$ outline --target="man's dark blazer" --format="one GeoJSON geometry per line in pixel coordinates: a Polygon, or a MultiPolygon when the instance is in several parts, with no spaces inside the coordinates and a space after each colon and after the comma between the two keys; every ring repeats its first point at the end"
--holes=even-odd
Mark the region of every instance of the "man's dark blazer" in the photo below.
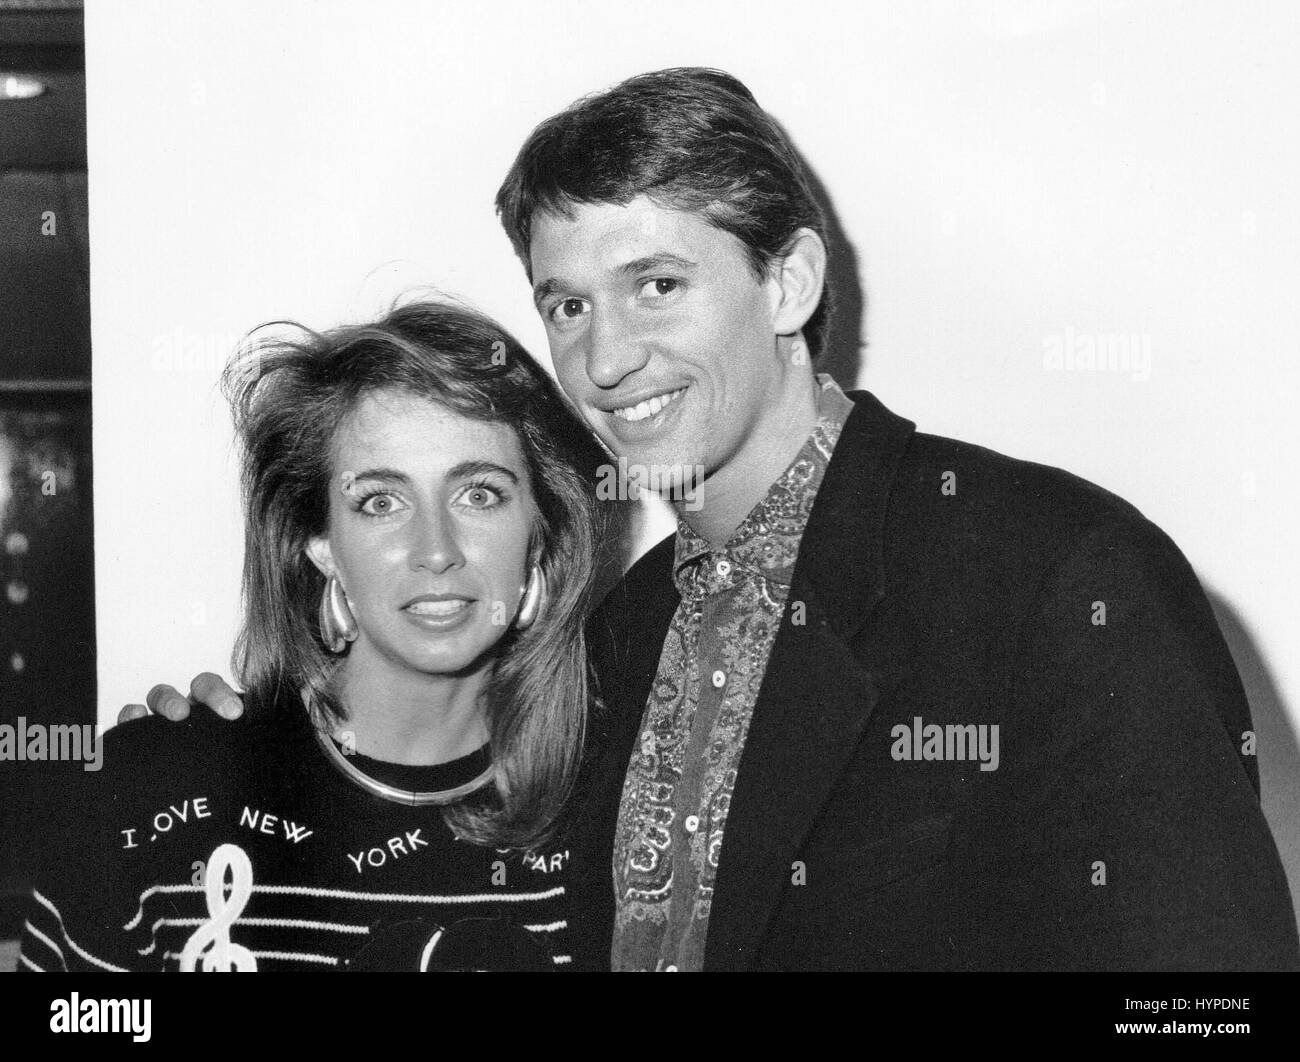
{"type": "MultiPolygon", "coordinates": [[[[786,609],[760,691],[729,810],[707,937],[705,969],[1216,969],[1300,967],[1295,920],[1285,876],[1261,808],[1244,691],[1206,599],[1184,556],[1162,532],[1121,499],[1062,471],[1011,459],[976,446],[920,433],[866,392],[854,392],[855,406],[833,455],[806,528],[786,609]],[[925,724],[999,726],[998,769],[981,772],[979,762],[895,759],[903,746],[891,731],[925,724]]],[[[573,865],[590,871],[574,884],[580,967],[607,968],[614,905],[610,853],[623,779],[678,595],[671,579],[671,537],[645,555],[603,602],[588,631],[606,708],[593,729],[595,754],[574,807],[573,865]]]]}

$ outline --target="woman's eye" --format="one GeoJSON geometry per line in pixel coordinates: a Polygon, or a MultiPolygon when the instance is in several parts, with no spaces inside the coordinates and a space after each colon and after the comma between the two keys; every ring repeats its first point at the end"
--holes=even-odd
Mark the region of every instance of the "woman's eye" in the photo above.
{"type": "Polygon", "coordinates": [[[483,486],[476,486],[468,489],[463,496],[464,500],[473,508],[491,508],[500,502],[501,496],[494,489],[483,486]]]}
{"type": "Polygon", "coordinates": [[[382,493],[372,495],[365,500],[360,507],[361,511],[367,515],[374,516],[385,516],[390,515],[397,510],[398,506],[396,499],[392,495],[382,493]]]}
{"type": "Polygon", "coordinates": [[[668,295],[677,290],[679,286],[679,281],[672,278],[654,278],[643,282],[640,294],[644,297],[660,297],[668,295]]]}
{"type": "Polygon", "coordinates": [[[586,301],[578,298],[567,298],[560,301],[554,308],[551,315],[553,319],[570,320],[581,316],[586,313],[586,301]]]}

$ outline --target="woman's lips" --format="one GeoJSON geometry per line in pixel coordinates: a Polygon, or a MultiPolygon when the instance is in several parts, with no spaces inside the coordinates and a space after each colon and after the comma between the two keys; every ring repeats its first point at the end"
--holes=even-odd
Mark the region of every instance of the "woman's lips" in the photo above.
{"type": "Polygon", "coordinates": [[[435,598],[420,598],[409,603],[400,610],[405,618],[418,628],[427,632],[442,632],[456,628],[470,621],[476,599],[457,597],[439,597],[435,598]]]}
{"type": "Polygon", "coordinates": [[[443,618],[454,615],[468,608],[472,603],[472,599],[462,598],[448,598],[446,599],[429,599],[417,600],[405,606],[404,610],[418,616],[438,617],[443,618]]]}

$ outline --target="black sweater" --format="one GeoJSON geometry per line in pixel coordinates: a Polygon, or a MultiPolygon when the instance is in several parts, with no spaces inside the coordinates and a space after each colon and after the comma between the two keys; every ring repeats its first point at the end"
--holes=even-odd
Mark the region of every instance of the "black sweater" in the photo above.
{"type": "MultiPolygon", "coordinates": [[[[284,704],[231,723],[203,710],[181,725],[156,718],[121,725],[105,735],[104,770],[84,774],[51,811],[47,854],[23,935],[20,970],[167,970],[230,965],[267,970],[557,969],[569,963],[568,851],[553,848],[528,856],[473,845],[455,838],[438,807],[409,807],[373,796],[346,779],[318,745],[300,705],[284,704]]],[[[475,777],[487,766],[486,749],[435,767],[405,767],[352,756],[363,771],[401,789],[450,789],[475,777]]]]}

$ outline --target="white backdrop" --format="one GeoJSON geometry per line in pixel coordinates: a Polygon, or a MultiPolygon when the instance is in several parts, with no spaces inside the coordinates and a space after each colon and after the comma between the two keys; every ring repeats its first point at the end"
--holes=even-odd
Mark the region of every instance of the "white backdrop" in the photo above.
{"type": "Polygon", "coordinates": [[[1300,621],[1293,460],[1300,438],[1294,406],[1300,218],[1292,183],[1300,168],[1295,132],[1300,9],[1290,3],[838,2],[769,3],[421,2],[92,0],[87,14],[100,718],[105,723],[158,680],[184,684],[199,669],[227,670],[236,617],[241,542],[227,417],[213,384],[235,338],[263,320],[290,317],[319,327],[379,312],[394,295],[431,282],[467,298],[505,322],[539,356],[546,349],[521,270],[492,213],[492,196],[527,131],[578,96],[644,70],[676,65],[716,65],[739,75],[791,132],[831,200],[865,294],[864,356],[837,361],[842,384],[865,386],[921,427],[1071,470],[1128,498],[1179,542],[1211,594],[1253,701],[1269,814],[1294,883],[1300,880],[1300,621]],[[1106,352],[1104,372],[1079,366],[1089,350],[1106,352]]]}

